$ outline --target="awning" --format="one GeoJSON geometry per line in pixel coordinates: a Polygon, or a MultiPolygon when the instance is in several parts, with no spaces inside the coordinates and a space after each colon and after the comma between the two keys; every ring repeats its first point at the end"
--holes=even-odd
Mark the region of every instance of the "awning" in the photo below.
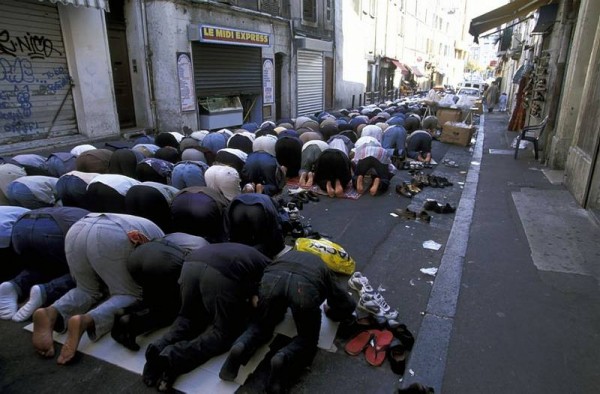
{"type": "Polygon", "coordinates": [[[48,1],[54,4],[59,3],[66,5],[72,5],[76,7],[81,6],[90,8],[94,8],[102,10],[109,12],[109,0],[38,0],[41,2],[48,1]]]}
{"type": "Polygon", "coordinates": [[[538,19],[535,27],[532,31],[532,33],[542,34],[546,32],[552,28],[555,22],[558,9],[558,4],[551,4],[540,7],[538,19]]]}
{"type": "Polygon", "coordinates": [[[412,72],[410,67],[403,63],[395,59],[391,59],[391,62],[400,70],[403,75],[406,75],[412,72]]]}
{"type": "Polygon", "coordinates": [[[411,67],[413,74],[417,77],[422,77],[424,76],[424,72],[417,66],[413,66],[411,67]]]}
{"type": "Polygon", "coordinates": [[[500,25],[525,16],[543,6],[553,2],[553,0],[516,0],[512,2],[472,19],[470,24],[469,33],[474,36],[474,41],[478,42],[478,36],[485,32],[500,26],[500,25]]]}

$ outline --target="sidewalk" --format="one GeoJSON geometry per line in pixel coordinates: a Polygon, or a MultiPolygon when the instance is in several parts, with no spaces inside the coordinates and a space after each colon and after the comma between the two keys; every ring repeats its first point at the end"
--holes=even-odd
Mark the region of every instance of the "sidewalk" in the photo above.
{"type": "Polygon", "coordinates": [[[544,173],[549,173],[553,181],[556,177],[533,159],[531,150],[520,151],[518,159],[514,161],[510,144],[516,133],[506,131],[508,115],[496,113],[485,116],[462,198],[419,333],[416,346],[408,366],[416,375],[406,375],[403,386],[416,380],[434,387],[438,393],[596,393],[600,384],[600,293],[599,289],[600,271],[600,230],[590,214],[578,206],[563,185],[551,183],[544,173]]]}

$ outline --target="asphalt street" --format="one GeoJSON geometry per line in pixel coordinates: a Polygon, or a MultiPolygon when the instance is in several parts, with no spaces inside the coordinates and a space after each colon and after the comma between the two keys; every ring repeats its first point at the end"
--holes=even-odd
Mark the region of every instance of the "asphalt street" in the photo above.
{"type": "MultiPolygon", "coordinates": [[[[470,148],[434,142],[434,158],[439,164],[427,172],[448,178],[455,185],[444,188],[425,188],[412,199],[396,195],[394,185],[411,179],[408,171],[401,171],[394,177],[389,192],[382,196],[364,195],[357,200],[321,198],[319,202],[306,204],[301,212],[305,222],[343,246],[356,260],[357,268],[400,314],[400,319],[417,338],[404,378],[394,374],[386,361],[381,367],[371,367],[362,356],[352,357],[343,352],[344,340],[336,339],[337,352],[319,351],[311,369],[302,374],[291,393],[392,393],[395,389],[416,381],[434,387],[437,393],[595,393],[600,385],[600,371],[597,367],[600,357],[600,300],[597,281],[581,280],[580,276],[540,271],[533,263],[529,244],[511,195],[523,187],[551,190],[563,188],[548,182],[530,151],[521,152],[518,161],[507,155],[489,155],[489,148],[508,150],[515,133],[506,132],[507,115],[494,113],[483,116],[476,145],[470,148]],[[430,223],[411,221],[392,215],[395,210],[409,208],[419,212],[428,197],[459,208],[455,214],[434,214],[430,223]],[[426,249],[422,244],[431,240],[441,245],[439,250],[426,249]],[[436,276],[422,274],[420,268],[440,268],[436,276]],[[455,168],[441,164],[443,159],[451,159],[459,165],[455,168]]],[[[31,346],[31,334],[22,329],[23,324],[0,321],[0,393],[58,392],[131,393],[156,392],[143,386],[140,376],[85,355],[72,365],[64,367],[38,357],[31,346]]],[[[261,366],[237,392],[244,393],[261,392],[264,388],[266,368],[261,366]]],[[[591,222],[588,231],[599,231],[591,222]]],[[[598,250],[598,245],[588,245],[591,250],[598,250]]]]}

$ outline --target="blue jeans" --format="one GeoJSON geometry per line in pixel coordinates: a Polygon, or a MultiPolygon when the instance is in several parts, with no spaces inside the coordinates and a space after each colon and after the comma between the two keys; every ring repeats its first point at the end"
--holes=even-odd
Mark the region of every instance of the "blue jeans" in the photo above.
{"type": "Polygon", "coordinates": [[[7,196],[11,204],[31,209],[35,209],[53,206],[53,204],[43,201],[37,198],[31,190],[25,185],[17,181],[13,181],[8,185],[7,196]]]}
{"type": "Polygon", "coordinates": [[[65,235],[63,231],[53,218],[45,215],[36,216],[32,215],[23,217],[16,222],[13,228],[12,237],[13,247],[23,260],[24,268],[12,281],[20,298],[28,295],[32,285],[44,284],[43,288],[45,292],[46,300],[51,302],[57,299],[75,285],[70,276],[65,254],[65,235]]]}
{"type": "Polygon", "coordinates": [[[58,152],[50,155],[46,162],[48,167],[48,171],[50,175],[55,177],[59,177],[68,172],[75,170],[76,157],[68,152],[58,152]]]}
{"type": "Polygon", "coordinates": [[[63,206],[67,206],[83,208],[87,208],[86,199],[86,192],[88,184],[82,179],[74,175],[62,175],[56,183],[57,196],[62,202],[63,206]]]}
{"type": "Polygon", "coordinates": [[[171,178],[171,185],[181,190],[184,188],[194,186],[207,186],[204,176],[205,171],[208,169],[208,164],[201,162],[197,162],[187,161],[185,162],[180,162],[174,167],[171,178]]]}
{"type": "Polygon", "coordinates": [[[320,294],[317,288],[300,275],[284,271],[268,271],[263,274],[260,286],[258,311],[255,318],[246,331],[235,342],[244,344],[244,352],[240,359],[244,365],[261,345],[270,340],[276,326],[283,318],[288,308],[291,308],[292,314],[298,333],[289,344],[277,352],[284,355],[287,364],[292,372],[296,372],[311,363],[316,353],[321,323],[321,313],[320,306],[326,297],[320,294]]]}

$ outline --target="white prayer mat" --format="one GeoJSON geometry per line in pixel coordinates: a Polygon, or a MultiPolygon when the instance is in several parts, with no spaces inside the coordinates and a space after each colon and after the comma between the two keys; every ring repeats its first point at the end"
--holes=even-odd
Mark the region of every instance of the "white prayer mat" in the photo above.
{"type": "MultiPolygon", "coordinates": [[[[245,382],[247,378],[258,366],[269,351],[269,343],[258,350],[246,365],[241,367],[235,382],[227,382],[220,379],[218,375],[221,368],[228,355],[228,353],[213,358],[193,371],[181,376],[175,381],[174,388],[185,393],[193,394],[198,393],[207,393],[224,394],[233,393],[245,382]]],[[[165,328],[146,335],[137,336],[137,342],[142,350],[136,352],[128,349],[114,341],[109,333],[96,342],[91,342],[86,334],[82,337],[78,350],[83,353],[97,358],[138,374],[141,376],[145,362],[144,350],[148,345],[162,336],[168,330],[165,328]]],[[[337,351],[333,344],[339,323],[334,322],[327,318],[322,311],[322,322],[318,347],[327,351],[337,351]]],[[[290,310],[288,310],[283,321],[276,327],[275,334],[282,334],[293,338],[297,332],[290,310]]],[[[64,344],[67,335],[54,333],[54,341],[64,344]]],[[[25,330],[33,332],[33,323],[24,327],[25,330]]]]}

